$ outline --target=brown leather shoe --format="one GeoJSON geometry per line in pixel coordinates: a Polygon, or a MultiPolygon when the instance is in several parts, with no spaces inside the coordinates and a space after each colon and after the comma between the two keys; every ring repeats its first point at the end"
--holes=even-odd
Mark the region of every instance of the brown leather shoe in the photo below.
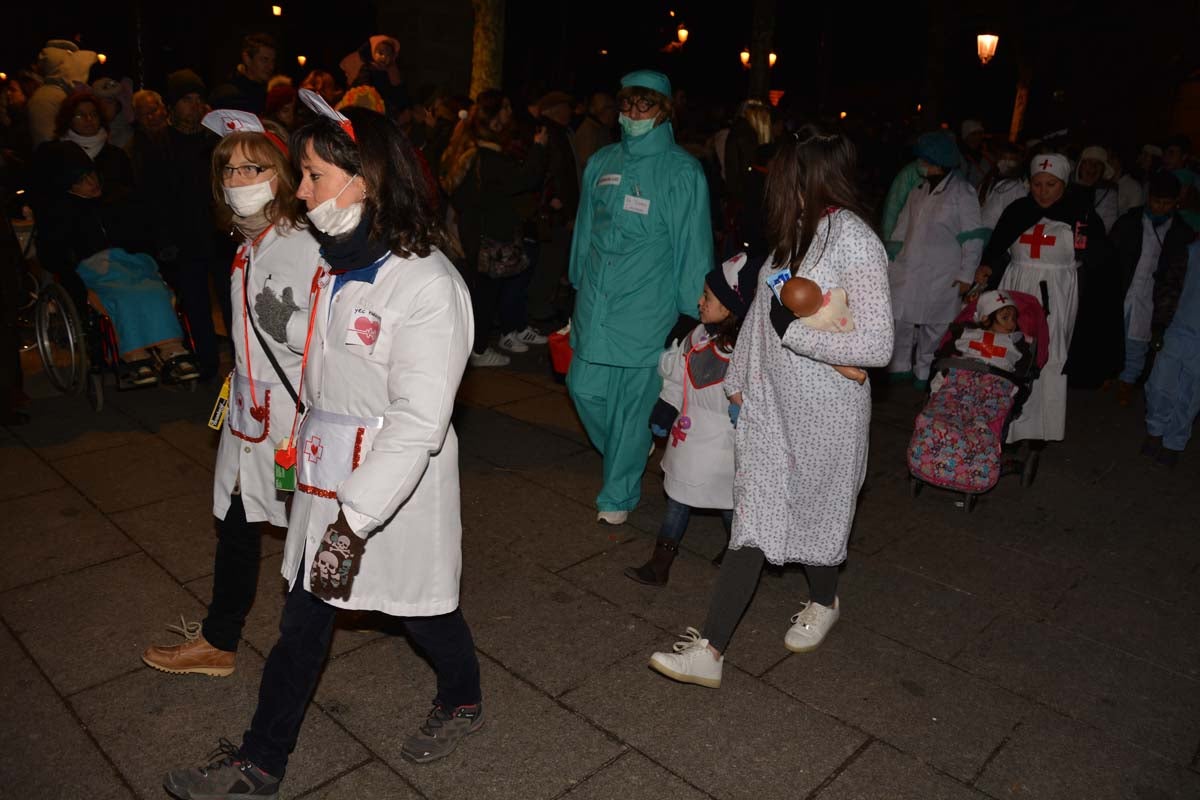
{"type": "Polygon", "coordinates": [[[160,671],[173,674],[185,674],[192,673],[218,677],[230,676],[235,670],[235,653],[214,648],[201,634],[180,645],[168,646],[153,646],[146,649],[141,658],[149,666],[160,671]]]}
{"type": "Polygon", "coordinates": [[[1135,388],[1134,384],[1121,381],[1117,383],[1116,395],[1118,404],[1122,407],[1127,407],[1131,405],[1133,398],[1135,388]]]}

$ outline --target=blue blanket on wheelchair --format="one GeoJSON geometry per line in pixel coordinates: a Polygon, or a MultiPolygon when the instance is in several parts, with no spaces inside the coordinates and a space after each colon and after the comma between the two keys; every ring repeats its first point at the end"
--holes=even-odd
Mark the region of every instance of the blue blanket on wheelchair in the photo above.
{"type": "Polygon", "coordinates": [[[98,295],[112,322],[117,335],[119,350],[121,354],[182,337],[182,330],[172,304],[170,291],[159,274],[156,263],[149,255],[130,253],[120,248],[110,248],[96,253],[80,263],[76,269],[87,287],[98,295]]]}

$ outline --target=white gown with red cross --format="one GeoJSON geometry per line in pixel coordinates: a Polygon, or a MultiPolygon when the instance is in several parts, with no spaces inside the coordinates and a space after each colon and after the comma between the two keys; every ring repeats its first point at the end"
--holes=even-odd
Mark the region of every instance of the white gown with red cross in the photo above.
{"type": "Polygon", "coordinates": [[[1046,282],[1048,294],[1049,327],[1048,359],[1033,387],[1019,418],[1010,425],[1008,440],[1012,442],[1029,439],[1061,441],[1064,437],[1067,393],[1067,378],[1063,371],[1070,345],[1078,307],[1078,264],[1075,254],[1076,231],[1067,223],[1043,218],[1015,240],[1009,249],[1011,261],[1000,283],[999,289],[1025,292],[1041,300],[1040,283],[1046,282]]]}

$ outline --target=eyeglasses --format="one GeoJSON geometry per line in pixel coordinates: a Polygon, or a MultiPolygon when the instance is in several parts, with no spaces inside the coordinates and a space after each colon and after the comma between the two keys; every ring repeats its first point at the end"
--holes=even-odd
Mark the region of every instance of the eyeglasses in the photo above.
{"type": "Polygon", "coordinates": [[[635,108],[640,113],[647,113],[652,109],[658,107],[659,103],[653,99],[645,98],[622,98],[618,104],[619,110],[623,112],[627,112],[635,108]]]}
{"type": "Polygon", "coordinates": [[[270,166],[262,166],[254,164],[243,164],[245,165],[233,166],[226,165],[222,169],[222,174],[225,179],[231,179],[235,174],[239,177],[245,179],[252,179],[256,178],[266,171],[273,168],[270,166]]]}
{"type": "Polygon", "coordinates": [[[80,110],[73,115],[73,119],[99,119],[99,114],[96,110],[88,111],[80,110]]]}

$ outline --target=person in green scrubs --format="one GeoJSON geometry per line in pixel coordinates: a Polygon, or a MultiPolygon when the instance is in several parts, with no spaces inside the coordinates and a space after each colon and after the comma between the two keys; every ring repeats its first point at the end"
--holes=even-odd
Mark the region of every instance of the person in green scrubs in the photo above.
{"type": "Polygon", "coordinates": [[[567,387],[589,437],[603,457],[603,486],[597,498],[598,522],[623,524],[640,499],[641,478],[652,439],[647,420],[662,387],[657,365],[666,337],[681,314],[695,315],[705,275],[715,266],[707,186],[701,164],[675,142],[671,121],[671,84],[664,74],[643,69],[623,76],[618,101],[621,141],[601,149],[590,158],[584,173],[568,274],[577,294],[571,329],[574,356],[567,377],[567,387]]]}

